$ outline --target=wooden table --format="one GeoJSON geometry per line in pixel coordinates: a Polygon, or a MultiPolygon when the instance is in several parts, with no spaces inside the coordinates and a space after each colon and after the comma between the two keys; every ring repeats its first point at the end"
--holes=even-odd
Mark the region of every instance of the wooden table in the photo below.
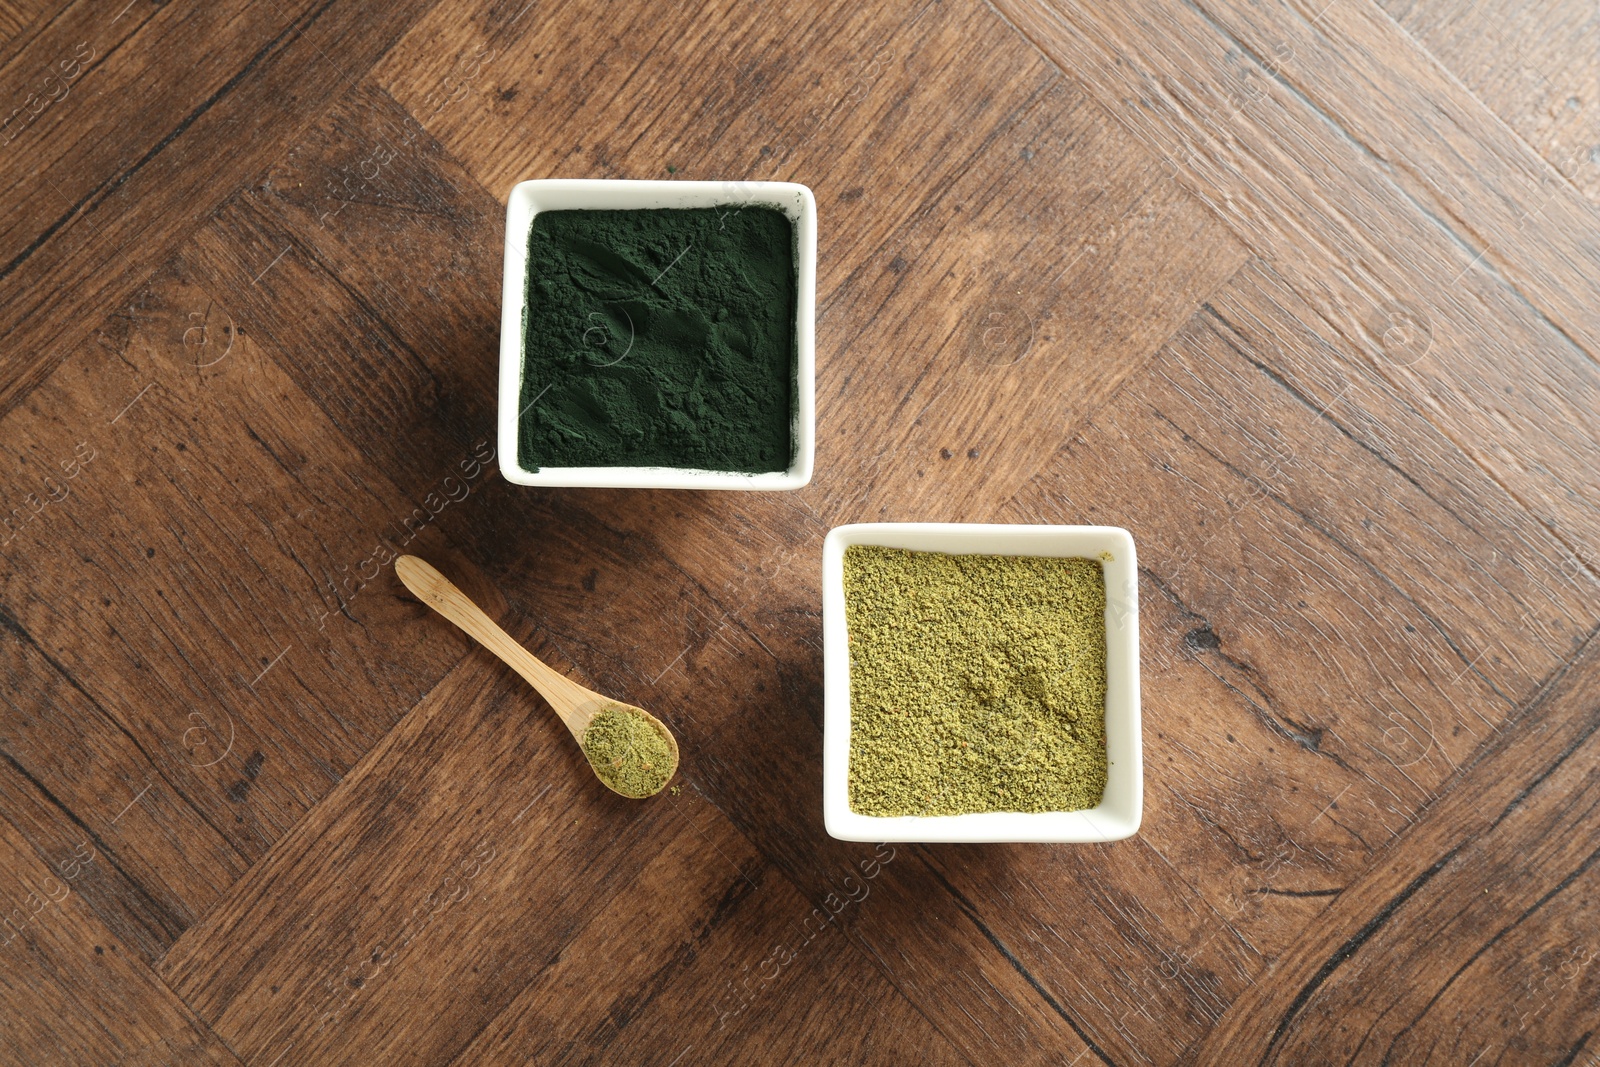
{"type": "Polygon", "coordinates": [[[0,2],[1,277],[0,573],[0,1062],[8,1064],[736,1064],[1600,1064],[1600,150],[1599,15],[1575,0],[1249,0],[788,5],[294,0],[94,3],[0,2]],[[820,813],[820,543],[832,524],[909,519],[1120,524],[1139,542],[1146,765],[1144,827],[1131,841],[1093,846],[871,846],[829,840],[820,813]],[[803,180],[819,200],[818,476],[795,494],[528,490],[498,476],[493,435],[504,194],[534,176],[803,180]],[[398,549],[433,560],[553,666],[668,719],[684,746],[680,791],[637,804],[600,789],[551,713],[513,675],[406,594],[385,561],[398,549]]]}

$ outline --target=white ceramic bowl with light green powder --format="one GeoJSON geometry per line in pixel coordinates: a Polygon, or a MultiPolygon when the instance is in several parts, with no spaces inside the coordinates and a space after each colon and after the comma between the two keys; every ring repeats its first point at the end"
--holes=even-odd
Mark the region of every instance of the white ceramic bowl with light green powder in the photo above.
{"type": "Polygon", "coordinates": [[[824,713],[823,793],[825,826],[831,837],[852,841],[996,842],[1106,842],[1130,837],[1138,830],[1142,816],[1142,755],[1139,682],[1137,563],[1133,539],[1127,530],[1115,527],[904,523],[877,523],[836,527],[826,537],[823,552],[824,713]],[[848,797],[851,746],[849,634],[847,630],[844,567],[845,550],[856,544],[929,552],[1037,557],[1100,559],[1106,587],[1106,720],[1107,786],[1097,807],[1072,811],[1032,812],[987,812],[951,815],[870,816],[853,811],[848,797]]]}

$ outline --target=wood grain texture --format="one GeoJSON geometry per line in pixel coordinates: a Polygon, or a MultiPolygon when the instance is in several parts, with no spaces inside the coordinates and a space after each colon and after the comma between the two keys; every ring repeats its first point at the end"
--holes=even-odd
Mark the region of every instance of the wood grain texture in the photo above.
{"type": "Polygon", "coordinates": [[[10,1063],[182,1063],[236,1067],[240,1062],[198,1017],[119,942],[113,931],[98,922],[80,891],[102,878],[105,859],[91,840],[61,840],[62,860],[46,863],[6,821],[0,819],[0,899],[5,910],[0,922],[0,994],[6,1009],[0,1016],[0,1054],[10,1063]]]}
{"type": "Polygon", "coordinates": [[[1593,566],[1600,527],[1593,488],[1549,473],[1594,468],[1597,386],[1594,301],[1577,296],[1592,284],[1596,209],[1567,184],[1546,182],[1550,168],[1433,65],[1379,11],[1366,5],[1330,5],[1318,23],[1294,9],[1241,4],[1220,12],[1181,7],[1154,17],[1118,5],[1103,11],[1020,3],[1004,10],[1049,56],[1090,83],[1115,113],[1168,158],[1187,186],[1225,216],[1255,254],[1272,262],[1348,352],[1363,355],[1411,404],[1449,410],[1437,425],[1593,566]],[[1429,85],[1436,104],[1399,108],[1391,101],[1415,99],[1414,81],[1429,85]],[[1405,145],[1404,167],[1386,160],[1390,138],[1405,145]],[[1526,393],[1525,405],[1506,405],[1506,388],[1526,393]],[[1403,65],[1410,82],[1384,67],[1388,59],[1403,65]],[[1450,119],[1443,128],[1422,127],[1436,113],[1450,119]],[[1516,434],[1517,450],[1497,445],[1508,432],[1516,434]],[[1517,427],[1513,411],[1526,412],[1532,422],[1517,427]]]}
{"type": "Polygon", "coordinates": [[[47,126],[29,128],[39,145],[11,157],[26,162],[8,169],[12,187],[49,160],[48,176],[9,195],[0,304],[9,351],[29,354],[9,360],[0,386],[0,409],[8,408],[42,379],[64,354],[58,335],[62,321],[97,322],[104,309],[128,299],[173,246],[173,238],[198,225],[213,208],[282,154],[308,113],[336,96],[388,46],[414,15],[391,7],[382,19],[365,18],[351,6],[247,4],[208,6],[203,17],[214,21],[204,62],[193,62],[197,38],[185,8],[128,8],[124,19],[84,0],[50,23],[51,38],[36,45],[41,54],[66,57],[84,42],[98,55],[125,55],[128,60],[105,65],[100,80],[86,66],[73,104],[106,132],[102,137],[82,137],[62,104],[40,115],[60,125],[61,135],[49,138],[47,126]],[[163,86],[159,106],[84,108],[84,98],[139,101],[147,84],[163,86]],[[329,48],[341,54],[337,66],[326,56],[329,48]]]}
{"type": "Polygon", "coordinates": [[[1593,1036],[1596,981],[1592,923],[1596,886],[1596,774],[1595,741],[1600,723],[1600,659],[1593,639],[1584,655],[1561,673],[1465,772],[1458,786],[1428,819],[1396,838],[1374,865],[1331,906],[1327,922],[1283,959],[1272,982],[1259,984],[1237,1002],[1198,1052],[1201,1062],[1237,1063],[1243,1046],[1259,1052],[1261,1062],[1301,1062],[1316,1056],[1335,1062],[1456,1063],[1479,1057],[1485,1062],[1577,1062],[1593,1036]],[[1369,993],[1378,980],[1389,992],[1379,999],[1369,993]]]}
{"type": "Polygon", "coordinates": [[[1496,5],[1463,0],[1432,2],[1386,0],[1382,7],[1563,176],[1594,202],[1600,202],[1600,16],[1594,5],[1570,0],[1542,0],[1519,6],[1517,18],[1510,18],[1496,5]]]}
{"type": "Polygon", "coordinates": [[[32,20],[34,12],[26,5],[7,0],[0,4],[0,46],[4,46],[22,34],[32,20]]]}
{"type": "MultiPolygon", "coordinates": [[[[4,549],[10,564],[3,577],[12,640],[35,685],[71,692],[68,704],[34,725],[53,747],[12,753],[43,805],[65,803],[83,824],[102,834],[126,798],[151,785],[149,797],[114,830],[152,866],[144,888],[170,912],[139,937],[154,957],[445,673],[453,657],[437,647],[397,656],[393,640],[373,642],[368,616],[415,613],[396,604],[391,573],[386,594],[365,588],[377,571],[373,542],[423,545],[443,553],[436,525],[405,524],[417,505],[359,468],[359,459],[324,429],[315,448],[296,441],[317,409],[268,361],[197,270],[177,261],[3,421],[7,434],[29,445],[11,495],[20,502],[29,489],[51,503],[19,527],[4,549]],[[81,731],[100,742],[83,745],[88,763],[50,758],[81,731]],[[127,753],[108,779],[93,775],[93,762],[118,749],[127,753]]],[[[489,478],[488,454],[480,451],[454,483],[465,493],[489,478]]]]}
{"type": "Polygon", "coordinates": [[[417,3],[32,4],[1,9],[0,171],[0,1061],[23,1063],[545,1063],[1494,1064],[1599,1062],[1595,730],[1600,712],[1600,204],[1593,179],[1593,12],[1569,3],[1246,0],[1106,5],[1050,0],[848,5],[417,3]],[[1119,524],[1139,540],[1146,819],[1136,839],[1097,846],[858,845],[829,840],[821,820],[820,542],[830,526],[871,519],[1119,524]],[[516,180],[542,176],[804,180],[819,200],[817,480],[786,495],[527,489],[500,479],[493,450],[504,195],[516,180]],[[427,558],[556,671],[661,716],[680,741],[677,789],[640,803],[609,795],[538,695],[403,589],[391,567],[402,552],[427,558]]]}

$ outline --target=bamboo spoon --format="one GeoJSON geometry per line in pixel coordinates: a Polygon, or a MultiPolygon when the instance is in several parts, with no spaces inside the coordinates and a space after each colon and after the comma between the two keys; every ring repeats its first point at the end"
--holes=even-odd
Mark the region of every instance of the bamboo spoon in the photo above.
{"type": "Polygon", "coordinates": [[[619,702],[592,691],[559,674],[524,649],[473,602],[429,563],[407,554],[396,559],[396,573],[410,591],[520,674],[552,707],[581,747],[592,722],[601,712],[611,709],[641,717],[664,739],[670,752],[670,763],[658,786],[648,792],[630,793],[612,784],[586,747],[585,754],[602,783],[615,792],[636,799],[657,793],[676,772],[679,755],[676,739],[664,724],[642,709],[619,702]]]}

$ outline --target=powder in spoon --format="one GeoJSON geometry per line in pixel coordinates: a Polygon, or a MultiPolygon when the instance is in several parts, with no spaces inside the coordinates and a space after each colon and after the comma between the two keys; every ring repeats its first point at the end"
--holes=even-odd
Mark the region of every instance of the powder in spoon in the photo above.
{"type": "Polygon", "coordinates": [[[627,797],[640,798],[652,796],[666,785],[675,768],[671,746],[658,727],[649,717],[635,709],[614,704],[605,708],[592,719],[582,736],[581,747],[598,777],[611,788],[627,797]]]}
{"type": "Polygon", "coordinates": [[[844,552],[844,581],[850,656],[850,752],[848,782],[850,809],[865,815],[884,816],[1079,810],[1099,805],[1108,777],[1105,724],[1106,667],[1105,586],[1101,562],[1091,559],[958,555],[853,545],[844,552]]]}
{"type": "Polygon", "coordinates": [[[784,212],[772,207],[730,205],[703,209],[563,210],[535,214],[530,232],[517,457],[523,467],[650,466],[750,473],[786,471],[795,453],[797,275],[793,226],[784,212]]]}

